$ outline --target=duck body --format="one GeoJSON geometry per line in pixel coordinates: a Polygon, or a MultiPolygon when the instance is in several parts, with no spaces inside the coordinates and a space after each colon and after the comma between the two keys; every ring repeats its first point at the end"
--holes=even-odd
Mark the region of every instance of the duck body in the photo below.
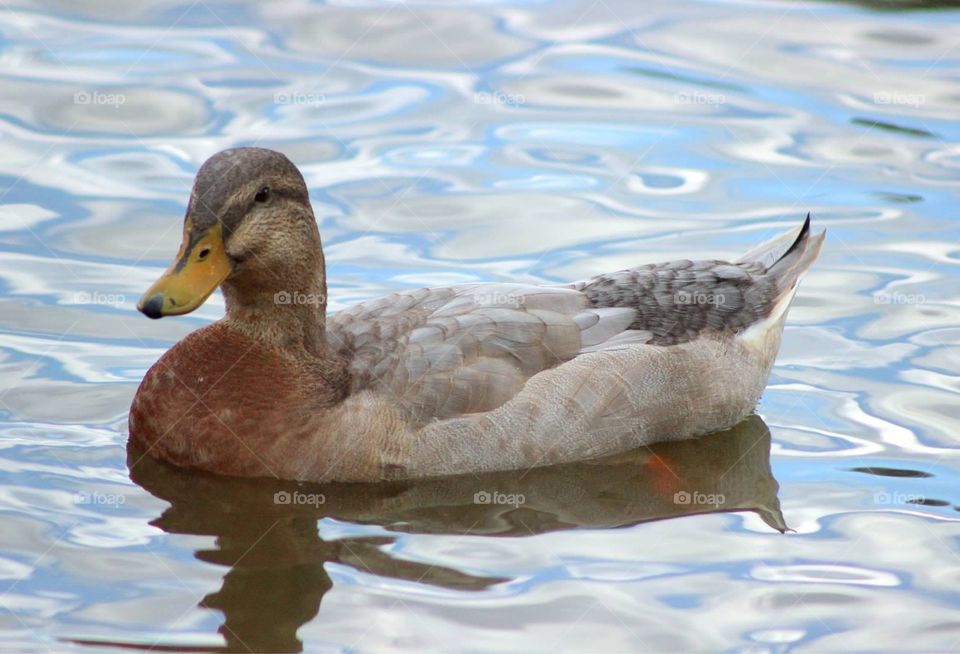
{"type": "Polygon", "coordinates": [[[490,283],[404,291],[326,316],[326,282],[320,238],[299,172],[282,154],[244,147],[215,155],[199,171],[185,222],[184,244],[173,266],[141,300],[141,311],[154,318],[193,310],[220,284],[227,302],[226,318],[193,332],[163,355],[145,376],[130,409],[130,439],[148,454],[179,466],[238,476],[268,476],[307,481],[374,481],[528,468],[599,457],[658,441],[687,438],[730,427],[752,412],[765,386],[798,280],[818,255],[824,235],[811,236],[808,222],[730,262],[685,260],[643,266],[561,286],[490,283]],[[211,215],[197,217],[201,202],[211,215]]]}

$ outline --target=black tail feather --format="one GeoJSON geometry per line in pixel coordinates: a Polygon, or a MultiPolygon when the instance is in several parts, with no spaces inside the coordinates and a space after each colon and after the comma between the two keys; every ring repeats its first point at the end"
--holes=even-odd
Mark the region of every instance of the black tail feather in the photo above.
{"type": "Polygon", "coordinates": [[[782,256],[778,259],[776,263],[782,261],[787,258],[801,247],[809,235],[810,231],[811,216],[810,212],[808,212],[799,234],[795,240],[782,256]]]}

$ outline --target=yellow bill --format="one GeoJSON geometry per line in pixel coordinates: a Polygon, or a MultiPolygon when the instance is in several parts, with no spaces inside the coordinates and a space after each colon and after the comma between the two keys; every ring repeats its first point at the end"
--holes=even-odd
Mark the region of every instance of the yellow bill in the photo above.
{"type": "Polygon", "coordinates": [[[217,223],[204,232],[194,233],[190,219],[185,222],[181,247],[174,261],[164,274],[147,290],[138,303],[137,309],[154,320],[165,316],[186,314],[198,308],[231,272],[231,264],[224,247],[221,224],[217,223]]]}

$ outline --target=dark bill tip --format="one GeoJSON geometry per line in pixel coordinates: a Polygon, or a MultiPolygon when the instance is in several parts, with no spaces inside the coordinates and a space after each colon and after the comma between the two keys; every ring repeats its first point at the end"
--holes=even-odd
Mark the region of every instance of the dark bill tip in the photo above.
{"type": "Polygon", "coordinates": [[[143,314],[152,319],[158,319],[163,317],[162,311],[163,305],[163,295],[158,293],[154,295],[137,307],[143,314]]]}

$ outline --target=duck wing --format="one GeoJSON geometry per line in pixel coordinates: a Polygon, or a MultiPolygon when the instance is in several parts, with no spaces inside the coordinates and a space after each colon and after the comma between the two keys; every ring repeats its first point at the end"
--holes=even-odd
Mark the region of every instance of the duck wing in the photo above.
{"type": "Polygon", "coordinates": [[[782,328],[781,316],[787,309],[798,279],[818,255],[824,235],[810,236],[808,220],[803,226],[752,250],[736,262],[683,260],[637,267],[561,287],[492,283],[405,291],[351,307],[327,318],[328,342],[350,362],[352,393],[370,389],[392,399],[414,425],[490,411],[515,398],[535,375],[558,367],[573,376],[582,366],[562,366],[583,355],[631,350],[637,345],[666,346],[689,343],[710,335],[730,339],[756,326],[764,333],[782,328]]]}
{"type": "Polygon", "coordinates": [[[639,336],[628,328],[636,319],[635,309],[591,307],[586,294],[570,288],[497,283],[405,291],[351,307],[328,318],[328,341],[351,362],[352,392],[370,389],[389,395],[414,423],[492,410],[515,396],[532,376],[576,357],[586,347],[596,347],[616,337],[639,336]]]}

